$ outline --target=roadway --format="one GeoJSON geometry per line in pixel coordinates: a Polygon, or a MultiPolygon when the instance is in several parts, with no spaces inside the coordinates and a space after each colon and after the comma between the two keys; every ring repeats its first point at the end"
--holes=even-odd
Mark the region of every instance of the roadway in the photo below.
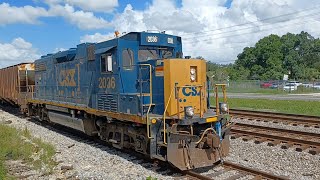
{"type": "MultiPolygon", "coordinates": [[[[227,97],[230,98],[236,98],[255,99],[261,99],[280,100],[296,100],[313,101],[320,101],[320,93],[302,94],[267,94],[249,93],[227,93],[227,97]]],[[[214,93],[211,93],[210,96],[214,96],[214,93]]],[[[222,95],[222,93],[219,94],[222,95]]]]}

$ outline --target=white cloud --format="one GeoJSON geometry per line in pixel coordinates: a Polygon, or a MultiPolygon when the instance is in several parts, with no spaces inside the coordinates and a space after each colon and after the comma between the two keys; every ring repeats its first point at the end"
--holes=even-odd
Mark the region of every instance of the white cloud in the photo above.
{"type": "MultiPolygon", "coordinates": [[[[203,0],[199,1],[189,0],[182,0],[178,6],[176,0],[153,0],[150,4],[146,4],[145,10],[135,10],[132,5],[128,4],[122,12],[113,15],[111,23],[102,17],[98,17],[94,12],[113,13],[118,4],[118,0],[93,0],[89,1],[81,0],[45,0],[49,8],[27,6],[21,7],[15,7],[5,3],[0,4],[0,25],[15,23],[28,23],[32,24],[39,23],[39,17],[61,17],[71,24],[85,30],[113,28],[121,32],[125,32],[155,30],[163,31],[164,30],[168,33],[181,36],[183,40],[184,55],[200,56],[199,55],[216,62],[233,62],[245,46],[253,46],[259,39],[272,33],[282,35],[288,32],[297,33],[304,31],[310,32],[318,38],[319,34],[314,34],[320,27],[320,21],[313,14],[319,13],[319,0],[310,0],[306,2],[299,0],[234,0],[229,9],[224,6],[226,0],[203,0]],[[292,13],[291,15],[278,18],[273,18],[266,21],[262,19],[277,16],[292,13]],[[300,10],[314,7],[314,9],[303,11],[300,10]],[[240,24],[247,24],[242,26],[236,26],[240,24]],[[300,11],[300,13],[293,13],[300,11]]],[[[94,34],[81,36],[81,42],[100,42],[113,37],[113,33],[106,33],[101,31],[94,34]]]]}
{"type": "Polygon", "coordinates": [[[175,1],[171,0],[154,0],[152,4],[145,9],[147,10],[141,11],[134,10],[131,4],[127,5],[122,14],[118,14],[114,19],[112,23],[116,29],[125,32],[135,31],[156,30],[162,30],[171,31],[173,30],[183,32],[191,32],[202,28],[203,24],[188,10],[179,9],[175,7],[175,1]]]}
{"type": "Polygon", "coordinates": [[[11,6],[7,3],[3,3],[1,4],[0,5],[0,25],[3,25],[15,23],[19,23],[34,24],[39,23],[38,18],[41,17],[45,17],[50,15],[48,13],[45,8],[28,6],[19,7],[11,6]]]}
{"type": "Polygon", "coordinates": [[[8,43],[0,43],[0,68],[24,62],[32,62],[41,56],[38,53],[37,49],[33,48],[32,44],[19,37],[20,38],[13,39],[12,42],[8,43]]]}
{"type": "Polygon", "coordinates": [[[141,31],[147,30],[146,24],[143,22],[144,14],[142,11],[134,11],[132,5],[128,4],[124,10],[122,14],[120,14],[116,15],[112,23],[114,25],[115,29],[120,31],[122,32],[141,31]]]}
{"type": "Polygon", "coordinates": [[[118,5],[118,0],[65,0],[68,4],[73,5],[79,7],[84,10],[100,12],[107,12],[109,13],[114,11],[114,10],[118,5]]]}
{"type": "Polygon", "coordinates": [[[29,6],[19,7],[11,6],[7,3],[0,4],[0,25],[3,25],[17,23],[34,24],[39,23],[39,17],[61,17],[65,19],[70,23],[77,26],[78,28],[87,30],[94,29],[107,29],[111,27],[111,25],[108,21],[101,17],[97,17],[93,12],[89,12],[81,10],[77,10],[72,6],[68,4],[60,5],[62,1],[58,0],[48,0],[44,1],[49,5],[49,10],[41,7],[35,7],[29,6]]]}
{"type": "Polygon", "coordinates": [[[69,49],[63,48],[59,47],[61,48],[55,48],[52,53],[56,53],[61,51],[65,51],[69,49]]]}
{"type": "Polygon", "coordinates": [[[92,35],[85,35],[80,38],[80,42],[83,43],[89,42],[93,43],[106,41],[114,38],[114,33],[104,34],[96,33],[92,35]]]}
{"type": "Polygon", "coordinates": [[[74,7],[67,4],[63,5],[65,6],[59,5],[51,5],[51,7],[49,10],[50,14],[63,17],[72,24],[76,25],[78,28],[83,29],[103,29],[110,28],[111,24],[104,19],[100,17],[96,17],[93,12],[87,12],[80,10],[75,10],[74,7]]]}
{"type": "MultiPolygon", "coordinates": [[[[201,55],[209,60],[222,63],[233,62],[245,46],[253,46],[259,39],[272,33],[282,35],[288,32],[299,33],[302,31],[315,32],[320,28],[320,23],[316,16],[310,14],[320,13],[317,7],[312,10],[301,11],[301,10],[319,6],[318,0],[312,0],[305,2],[298,0],[241,0],[233,1],[229,9],[224,6],[226,0],[203,0],[199,1],[189,0],[182,0],[181,6],[177,6],[174,0],[154,0],[143,10],[135,10],[131,5],[127,5],[125,9],[121,14],[117,14],[112,22],[115,28],[121,32],[153,30],[165,30],[169,33],[181,36],[183,41],[184,54],[187,55],[197,56],[201,55]],[[278,18],[273,18],[266,21],[263,19],[276,16],[281,16],[278,18]],[[292,13],[289,17],[280,15],[292,13]],[[240,24],[247,24],[242,26],[236,26],[240,24]],[[300,11],[300,13],[293,13],[300,11]]],[[[318,37],[320,34],[314,34],[318,37]]]]}

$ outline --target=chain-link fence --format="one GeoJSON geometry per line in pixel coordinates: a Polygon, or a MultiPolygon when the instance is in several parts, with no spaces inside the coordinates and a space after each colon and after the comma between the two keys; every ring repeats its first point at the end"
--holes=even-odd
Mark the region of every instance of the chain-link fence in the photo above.
{"type": "Polygon", "coordinates": [[[224,82],[211,81],[211,87],[213,87],[212,85],[220,83],[227,84],[227,91],[233,93],[276,93],[274,94],[281,93],[320,93],[320,80],[310,81],[291,81],[271,80],[267,81],[253,80],[245,80],[243,81],[222,81],[224,82]]]}

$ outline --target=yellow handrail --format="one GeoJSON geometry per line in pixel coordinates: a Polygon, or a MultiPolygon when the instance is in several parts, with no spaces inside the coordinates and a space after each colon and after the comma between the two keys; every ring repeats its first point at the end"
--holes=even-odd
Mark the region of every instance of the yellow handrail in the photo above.
{"type": "MultiPolygon", "coordinates": [[[[216,102],[216,113],[217,115],[220,114],[219,103],[218,87],[220,86],[222,90],[223,95],[223,99],[224,103],[227,103],[226,88],[226,84],[215,84],[215,94],[216,98],[215,96],[216,102]]],[[[229,114],[229,110],[228,108],[228,112],[229,114]]]]}
{"type": "Polygon", "coordinates": [[[165,121],[166,117],[166,112],[172,96],[173,92],[175,88],[173,88],[171,92],[167,103],[165,108],[163,116],[163,120],[164,126],[163,125],[164,133],[164,142],[163,140],[164,144],[168,144],[166,142],[166,124],[165,123],[166,119],[165,121]]]}
{"type": "Polygon", "coordinates": [[[139,64],[142,66],[149,66],[149,70],[150,82],[150,91],[149,89],[150,93],[150,102],[147,113],[146,117],[147,131],[147,135],[150,140],[152,138],[150,134],[150,130],[149,115],[152,105],[153,101],[152,100],[153,95],[152,97],[152,65],[148,64],[139,64]]]}
{"type": "Polygon", "coordinates": [[[220,114],[219,103],[218,87],[218,86],[219,85],[215,85],[215,94],[216,98],[215,96],[216,104],[216,113],[217,115],[220,114]]]}

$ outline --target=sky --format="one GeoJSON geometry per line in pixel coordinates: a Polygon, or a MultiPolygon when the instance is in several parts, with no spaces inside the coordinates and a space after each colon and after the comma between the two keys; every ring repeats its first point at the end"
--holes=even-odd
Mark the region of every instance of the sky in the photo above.
{"type": "Polygon", "coordinates": [[[194,57],[201,56],[210,61],[223,64],[232,63],[236,60],[238,54],[242,52],[244,47],[253,46],[260,39],[271,34],[283,35],[288,32],[295,33],[306,31],[318,38],[320,34],[320,0],[314,0],[303,1],[299,0],[145,0],[22,0],[0,0],[0,68],[23,62],[31,62],[43,55],[56,52],[74,47],[78,44],[85,42],[100,42],[113,38],[115,30],[124,33],[135,31],[157,30],[182,37],[184,55],[190,55],[194,57]]]}

